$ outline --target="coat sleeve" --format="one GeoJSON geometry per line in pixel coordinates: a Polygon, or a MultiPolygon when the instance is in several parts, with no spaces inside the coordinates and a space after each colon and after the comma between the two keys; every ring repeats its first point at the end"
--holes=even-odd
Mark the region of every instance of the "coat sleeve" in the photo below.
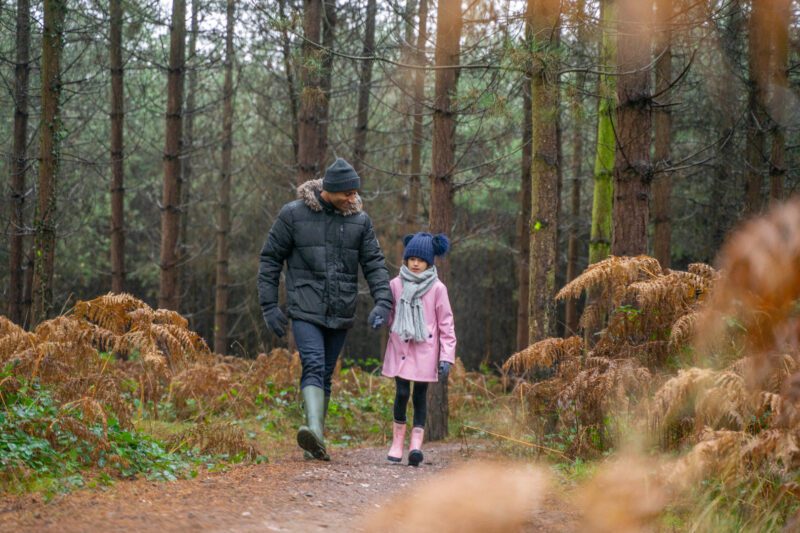
{"type": "Polygon", "coordinates": [[[257,283],[260,305],[263,313],[278,305],[278,292],[280,277],[284,262],[291,252],[293,245],[292,214],[291,206],[287,204],[282,208],[269,233],[260,253],[259,268],[257,283]]]}
{"type": "Polygon", "coordinates": [[[397,281],[393,280],[390,283],[390,288],[393,300],[393,301],[388,321],[387,327],[391,335],[391,329],[395,318],[396,310],[396,305],[395,305],[399,298],[399,291],[397,281]]]}
{"type": "Polygon", "coordinates": [[[359,262],[370,289],[372,297],[376,304],[391,310],[393,299],[389,284],[389,275],[383,254],[374,231],[371,219],[365,214],[366,219],[359,252],[359,262]]]}
{"type": "Polygon", "coordinates": [[[446,286],[443,283],[437,293],[436,310],[436,314],[438,325],[440,350],[439,348],[439,360],[448,362],[454,365],[456,353],[456,339],[453,314],[446,286]]]}

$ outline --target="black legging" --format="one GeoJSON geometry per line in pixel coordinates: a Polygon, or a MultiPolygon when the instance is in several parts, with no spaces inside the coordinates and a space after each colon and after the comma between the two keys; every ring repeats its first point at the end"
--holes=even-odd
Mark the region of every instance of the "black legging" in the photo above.
{"type": "Polygon", "coordinates": [[[414,382],[413,397],[411,393],[411,381],[396,377],[396,393],[394,405],[394,420],[399,423],[406,423],[406,411],[409,399],[411,396],[413,401],[413,423],[414,427],[425,427],[427,409],[426,396],[428,383],[424,382],[414,382]]]}

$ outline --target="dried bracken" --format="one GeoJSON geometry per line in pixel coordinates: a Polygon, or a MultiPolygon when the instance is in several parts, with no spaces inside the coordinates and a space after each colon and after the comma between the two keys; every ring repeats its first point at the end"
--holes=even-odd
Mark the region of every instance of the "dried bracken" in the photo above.
{"type": "MultiPolygon", "coordinates": [[[[678,353],[690,340],[697,311],[718,278],[718,272],[706,264],[691,264],[688,271],[663,270],[655,259],[647,256],[632,257],[612,257],[593,265],[559,292],[558,298],[575,298],[586,292],[592,296],[579,323],[591,341],[588,346],[580,337],[545,339],[511,356],[502,368],[524,380],[516,385],[515,396],[528,403],[528,412],[540,415],[555,411],[563,427],[577,427],[604,440],[609,413],[615,412],[632,413],[639,400],[645,397],[671,354],[678,353]]],[[[583,445],[573,439],[573,448],[583,445]]]]}
{"type": "Polygon", "coordinates": [[[101,405],[123,425],[130,424],[131,402],[126,400],[125,393],[135,393],[143,401],[157,400],[169,386],[172,377],[193,363],[211,360],[213,356],[203,340],[188,329],[186,320],[173,311],[153,310],[143,302],[127,294],[108,294],[89,301],[78,301],[72,313],[40,323],[32,333],[27,332],[0,316],[0,362],[13,364],[15,375],[29,379],[36,379],[53,387],[57,399],[63,403],[82,406],[85,415],[96,421],[101,405]],[[116,365],[114,355],[129,362],[116,365]],[[92,412],[84,409],[91,404],[92,412]]]}
{"type": "Polygon", "coordinates": [[[538,368],[549,368],[564,359],[578,357],[583,353],[583,341],[580,337],[574,336],[566,339],[550,338],[533,344],[527,348],[510,356],[503,366],[503,371],[512,371],[518,373],[525,373],[538,368]]]}
{"type": "Polygon", "coordinates": [[[800,298],[800,200],[796,199],[772,209],[767,215],[748,222],[727,241],[719,257],[720,273],[694,265],[689,270],[713,286],[703,308],[676,321],[670,340],[673,349],[684,344],[690,332],[694,333],[697,356],[707,356],[712,368],[690,368],[681,370],[657,391],[649,410],[650,422],[664,448],[676,448],[689,443],[693,447],[675,465],[669,478],[677,485],[689,485],[710,475],[727,482],[740,482],[743,476],[756,476],[765,471],[778,476],[786,476],[800,465],[800,317],[797,311],[800,298]]]}
{"type": "Polygon", "coordinates": [[[773,350],[796,350],[798,343],[798,322],[797,303],[800,298],[800,199],[795,199],[771,210],[767,215],[749,221],[727,241],[723,248],[718,263],[724,275],[717,284],[700,328],[706,338],[713,338],[725,333],[725,327],[733,317],[745,335],[746,344],[758,355],[766,354],[773,350]]]}
{"type": "Polygon", "coordinates": [[[592,290],[600,290],[611,295],[618,306],[624,296],[624,288],[635,282],[654,278],[662,274],[661,267],[657,260],[649,256],[623,257],[612,256],[607,259],[590,265],[587,270],[573,280],[560,290],[556,297],[558,299],[577,298],[584,292],[592,290]]]}
{"type": "Polygon", "coordinates": [[[176,448],[181,447],[198,450],[201,454],[225,454],[232,458],[236,456],[253,460],[262,454],[258,449],[247,437],[243,429],[229,422],[218,422],[209,424],[199,423],[189,429],[171,436],[168,440],[170,444],[176,448]]]}

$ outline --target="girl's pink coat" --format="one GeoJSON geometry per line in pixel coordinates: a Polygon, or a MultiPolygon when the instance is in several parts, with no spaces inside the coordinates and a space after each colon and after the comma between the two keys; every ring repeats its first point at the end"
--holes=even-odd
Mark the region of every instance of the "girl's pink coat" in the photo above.
{"type": "MultiPolygon", "coordinates": [[[[406,380],[424,382],[435,382],[438,378],[438,364],[440,360],[455,363],[456,340],[453,316],[446,286],[438,279],[433,286],[422,298],[423,310],[429,335],[425,342],[403,341],[396,333],[391,332],[396,306],[392,310],[389,320],[390,335],[386,351],[382,373],[389,377],[400,377],[406,380]]],[[[397,277],[389,282],[395,302],[399,302],[402,291],[402,280],[397,277]]]]}

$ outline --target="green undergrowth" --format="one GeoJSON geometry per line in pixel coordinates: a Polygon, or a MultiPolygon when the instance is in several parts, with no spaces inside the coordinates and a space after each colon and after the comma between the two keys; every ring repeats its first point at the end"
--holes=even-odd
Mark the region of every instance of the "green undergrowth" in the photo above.
{"type": "MultiPolygon", "coordinates": [[[[135,393],[125,397],[134,419],[127,426],[114,418],[110,409],[104,408],[101,413],[87,412],[80,402],[59,402],[55,391],[36,382],[25,382],[7,368],[0,386],[0,489],[8,493],[41,492],[47,497],[79,488],[103,488],[121,480],[139,478],[170,480],[195,477],[201,473],[225,470],[238,463],[257,463],[301,454],[295,441],[297,428],[305,421],[297,383],[269,383],[260,392],[261,398],[243,398],[236,403],[236,391],[226,391],[229,408],[220,410],[214,400],[190,399],[177,406],[166,392],[156,406],[149,402],[142,403],[135,393]]],[[[381,377],[377,367],[370,371],[347,365],[337,375],[326,421],[326,438],[331,451],[367,446],[386,447],[391,439],[395,388],[393,380],[381,377]]],[[[450,381],[450,439],[486,440],[479,431],[463,430],[465,426],[497,428],[489,423],[505,416],[498,390],[499,378],[487,371],[450,381]]],[[[409,418],[414,406],[409,405],[409,418]]]]}
{"type": "MultiPolygon", "coordinates": [[[[158,440],[144,433],[122,427],[117,419],[107,414],[92,420],[76,404],[61,404],[54,399],[52,392],[34,382],[28,383],[15,380],[16,386],[2,390],[2,405],[0,409],[0,487],[5,491],[15,493],[35,491],[50,495],[80,487],[109,485],[115,480],[143,476],[153,479],[173,480],[190,474],[197,459],[189,454],[172,453],[158,440]]],[[[5,380],[12,379],[6,373],[5,380]]]]}
{"type": "Polygon", "coordinates": [[[715,532],[769,532],[796,531],[797,524],[792,527],[788,523],[800,509],[797,497],[786,490],[786,485],[776,477],[758,475],[725,482],[719,479],[704,480],[682,497],[670,505],[661,517],[661,527],[662,531],[715,532]]]}

